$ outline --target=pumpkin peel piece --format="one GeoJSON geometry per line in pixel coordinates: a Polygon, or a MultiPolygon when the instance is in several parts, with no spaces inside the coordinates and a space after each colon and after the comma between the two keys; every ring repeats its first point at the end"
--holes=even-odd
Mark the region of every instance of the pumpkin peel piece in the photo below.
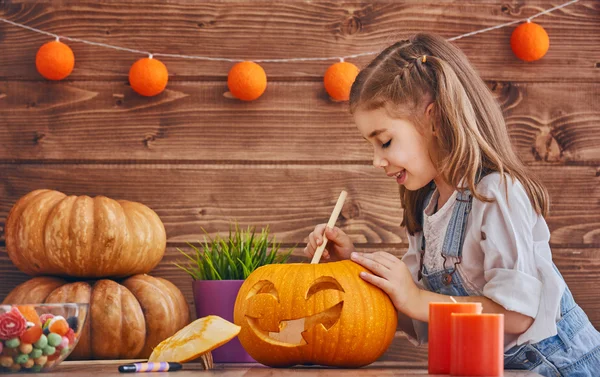
{"type": "Polygon", "coordinates": [[[164,340],[155,347],[148,360],[150,362],[178,362],[183,363],[197,358],[226,343],[239,334],[241,327],[234,324],[218,316],[212,315],[195,320],[170,337],[164,340]]]}

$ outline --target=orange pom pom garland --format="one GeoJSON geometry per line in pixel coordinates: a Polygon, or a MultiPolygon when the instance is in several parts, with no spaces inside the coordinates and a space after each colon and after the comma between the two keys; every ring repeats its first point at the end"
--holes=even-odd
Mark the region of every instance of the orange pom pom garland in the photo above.
{"type": "Polygon", "coordinates": [[[339,101],[347,101],[349,98],[351,87],[359,72],[359,69],[354,64],[346,62],[339,62],[330,66],[327,70],[324,76],[324,85],[327,92],[332,99],[339,101]]]}
{"type": "Polygon", "coordinates": [[[529,62],[537,60],[543,57],[549,49],[549,36],[543,27],[538,24],[532,22],[528,22],[518,26],[512,33],[510,42],[513,53],[520,59],[529,62]]]}
{"type": "Polygon", "coordinates": [[[228,79],[227,84],[232,96],[240,100],[249,101],[255,100],[263,94],[267,86],[267,77],[263,68],[256,63],[249,61],[246,61],[235,64],[228,73],[228,79]]]}
{"type": "Polygon", "coordinates": [[[49,80],[61,80],[70,75],[74,67],[74,55],[69,46],[57,40],[57,41],[48,42],[40,47],[36,55],[36,67],[38,72],[45,78],[49,80]]]}
{"type": "Polygon", "coordinates": [[[148,58],[143,58],[135,62],[131,67],[129,73],[129,81],[132,88],[135,91],[139,94],[145,96],[154,96],[162,92],[166,87],[168,80],[168,71],[165,65],[160,61],[150,57],[148,58]]]}

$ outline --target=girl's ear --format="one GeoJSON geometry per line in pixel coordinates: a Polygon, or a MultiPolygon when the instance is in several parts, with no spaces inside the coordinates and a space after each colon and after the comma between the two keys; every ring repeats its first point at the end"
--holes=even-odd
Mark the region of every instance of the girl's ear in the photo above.
{"type": "Polygon", "coordinates": [[[425,112],[425,116],[427,120],[431,125],[431,127],[432,135],[436,136],[436,129],[434,115],[434,104],[432,101],[426,108],[425,112]]]}

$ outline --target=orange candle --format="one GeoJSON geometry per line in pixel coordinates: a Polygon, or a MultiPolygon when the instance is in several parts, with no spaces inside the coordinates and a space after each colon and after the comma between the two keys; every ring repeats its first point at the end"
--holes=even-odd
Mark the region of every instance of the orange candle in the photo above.
{"type": "Polygon", "coordinates": [[[503,376],[504,368],[504,314],[459,314],[453,313],[451,317],[451,367],[450,374],[454,376],[503,376]]]}
{"type": "Polygon", "coordinates": [[[482,309],[481,303],[465,303],[431,302],[429,306],[428,348],[428,372],[431,374],[450,374],[451,324],[451,313],[481,313],[482,309]]]}

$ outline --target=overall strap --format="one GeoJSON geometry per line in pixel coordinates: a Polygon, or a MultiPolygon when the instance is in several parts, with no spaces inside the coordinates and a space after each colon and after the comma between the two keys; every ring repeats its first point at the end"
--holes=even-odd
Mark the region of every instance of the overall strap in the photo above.
{"type": "MultiPolygon", "coordinates": [[[[443,268],[447,271],[444,278],[445,284],[450,284],[452,280],[452,276],[456,269],[457,265],[462,262],[462,251],[468,218],[472,207],[473,195],[469,189],[465,188],[464,190],[457,193],[455,206],[449,223],[446,232],[442,249],[442,256],[444,260],[443,268]],[[446,260],[448,256],[458,258],[452,269],[446,268],[446,260]]],[[[420,265],[418,273],[418,280],[422,280],[423,263],[426,243],[423,229],[422,231],[420,257],[420,265]]],[[[433,189],[428,193],[423,203],[422,214],[424,220],[424,212],[428,205],[435,190],[435,185],[433,185],[433,189]]],[[[476,182],[478,184],[482,177],[490,173],[482,169],[477,173],[476,182]]],[[[424,222],[422,219],[421,224],[423,226],[424,222]]]]}
{"type": "Polygon", "coordinates": [[[469,214],[471,210],[473,197],[470,190],[466,189],[461,192],[459,191],[456,198],[456,202],[445,236],[444,242],[442,248],[442,255],[454,257],[461,259],[462,255],[462,249],[469,214]]]}

